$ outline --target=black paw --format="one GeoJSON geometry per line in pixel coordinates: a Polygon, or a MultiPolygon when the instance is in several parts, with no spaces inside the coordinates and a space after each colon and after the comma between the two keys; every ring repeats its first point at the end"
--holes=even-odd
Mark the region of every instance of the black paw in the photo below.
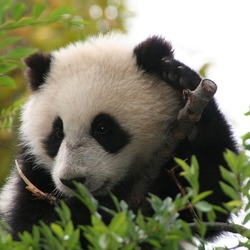
{"type": "Polygon", "coordinates": [[[194,90],[199,84],[201,80],[201,78],[198,73],[197,73],[193,70],[184,64],[178,61],[173,59],[174,60],[165,60],[162,65],[162,76],[164,81],[174,87],[181,90],[186,89],[194,90]]]}

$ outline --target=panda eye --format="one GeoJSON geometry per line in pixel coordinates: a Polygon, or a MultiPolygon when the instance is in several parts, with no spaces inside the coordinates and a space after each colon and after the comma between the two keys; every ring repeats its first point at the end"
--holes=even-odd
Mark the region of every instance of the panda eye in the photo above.
{"type": "Polygon", "coordinates": [[[112,154],[118,153],[123,147],[129,143],[131,137],[130,135],[120,124],[114,117],[106,113],[99,113],[93,120],[91,126],[90,135],[108,152],[112,154]]]}
{"type": "Polygon", "coordinates": [[[63,139],[64,137],[64,133],[61,127],[57,127],[55,130],[56,137],[59,139],[63,139]]]}
{"type": "Polygon", "coordinates": [[[51,131],[50,133],[44,141],[43,139],[43,143],[48,155],[53,158],[54,157],[56,156],[59,150],[61,144],[64,138],[64,134],[63,123],[62,119],[60,117],[56,117],[52,125],[51,131]]]}
{"type": "Polygon", "coordinates": [[[94,133],[97,135],[104,135],[108,134],[109,130],[110,132],[110,128],[109,124],[108,124],[104,122],[100,122],[102,123],[97,124],[94,130],[94,133]]]}

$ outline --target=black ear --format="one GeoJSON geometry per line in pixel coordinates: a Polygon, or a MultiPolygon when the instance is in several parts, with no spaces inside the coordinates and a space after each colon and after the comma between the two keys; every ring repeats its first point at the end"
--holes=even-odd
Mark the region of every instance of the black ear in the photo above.
{"type": "Polygon", "coordinates": [[[37,53],[25,59],[24,60],[24,61],[28,68],[27,72],[28,82],[29,80],[29,85],[32,91],[37,91],[42,84],[44,84],[46,75],[47,75],[50,69],[51,61],[51,55],[49,54],[37,53]]]}
{"type": "Polygon", "coordinates": [[[157,74],[159,71],[163,62],[163,59],[173,59],[174,56],[172,47],[170,43],[163,38],[162,38],[158,36],[152,36],[141,43],[135,47],[134,51],[135,57],[136,55],[137,63],[138,67],[148,73],[155,74],[157,74]]]}

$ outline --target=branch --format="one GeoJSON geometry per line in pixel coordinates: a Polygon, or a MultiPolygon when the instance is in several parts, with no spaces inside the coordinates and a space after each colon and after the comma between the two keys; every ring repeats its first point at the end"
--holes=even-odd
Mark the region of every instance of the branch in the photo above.
{"type": "Polygon", "coordinates": [[[184,107],[178,112],[177,118],[173,124],[172,130],[165,147],[160,154],[164,158],[169,158],[174,151],[176,147],[188,134],[191,131],[195,124],[197,122],[201,119],[202,113],[207,105],[211,100],[216,92],[217,88],[216,84],[212,81],[208,79],[203,79],[196,89],[194,91],[188,90],[183,90],[183,96],[187,101],[184,107]]]}
{"type": "Polygon", "coordinates": [[[35,196],[36,199],[44,200],[54,205],[58,203],[59,201],[59,199],[51,194],[47,193],[45,193],[32,184],[26,176],[25,176],[20,167],[17,160],[15,160],[15,162],[18,173],[23,180],[27,185],[25,188],[31,192],[33,196],[35,196]]]}

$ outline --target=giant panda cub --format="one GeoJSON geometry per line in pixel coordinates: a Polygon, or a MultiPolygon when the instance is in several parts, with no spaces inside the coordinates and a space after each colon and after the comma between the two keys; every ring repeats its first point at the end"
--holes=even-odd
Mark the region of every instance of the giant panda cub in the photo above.
{"type": "MultiPolygon", "coordinates": [[[[92,38],[85,42],[77,42],[47,54],[37,53],[26,59],[27,74],[31,95],[22,109],[20,133],[20,151],[17,159],[24,175],[38,188],[44,192],[51,193],[65,201],[71,210],[73,222],[77,225],[90,223],[89,211],[76,198],[72,197],[73,181],[81,182],[101,204],[111,208],[110,191],[120,199],[129,202],[134,199],[131,195],[133,189],[144,178],[151,178],[151,170],[160,169],[148,191],[162,198],[169,197],[174,198],[180,191],[172,177],[166,172],[176,165],[172,157],[165,161],[160,154],[169,137],[170,128],[179,111],[184,105],[182,94],[183,89],[196,89],[202,78],[194,71],[174,58],[173,50],[169,42],[159,36],[153,36],[134,46],[123,41],[114,34],[92,38]]],[[[205,109],[200,120],[189,134],[176,149],[172,156],[188,160],[193,155],[197,156],[200,166],[200,191],[212,190],[213,194],[208,197],[208,201],[218,205],[227,200],[219,186],[220,174],[219,165],[226,165],[222,153],[227,149],[238,152],[229,125],[213,99],[205,109]]],[[[0,217],[11,226],[15,238],[20,231],[29,230],[41,220],[48,224],[58,219],[54,205],[43,200],[35,199],[15,169],[13,169],[0,195],[0,217]]],[[[189,222],[193,221],[193,214],[188,210],[181,214],[181,218],[189,222]]],[[[217,213],[217,221],[227,221],[227,215],[217,213]]],[[[103,220],[108,223],[110,218],[103,212],[103,220]]],[[[145,209],[146,215],[151,215],[151,209],[145,209]]],[[[186,183],[178,177],[184,188],[186,183]]]]}

